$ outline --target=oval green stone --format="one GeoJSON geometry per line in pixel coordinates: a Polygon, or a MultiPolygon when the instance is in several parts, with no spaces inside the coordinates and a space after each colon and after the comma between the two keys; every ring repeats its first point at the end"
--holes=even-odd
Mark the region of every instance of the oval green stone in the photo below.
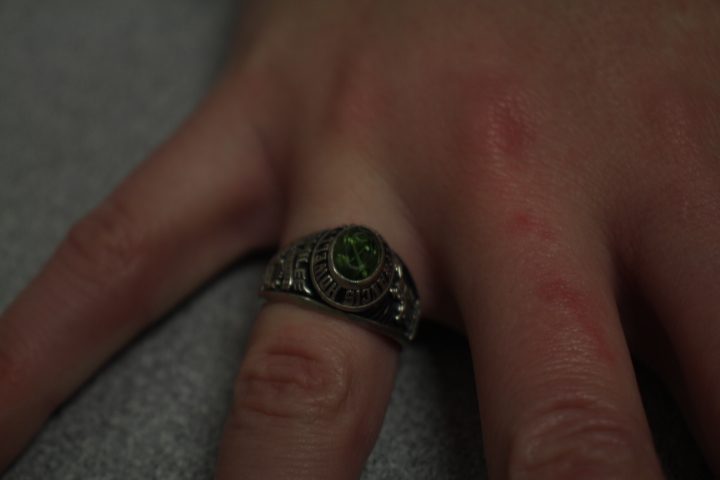
{"type": "Polygon", "coordinates": [[[375,234],[371,231],[362,227],[351,227],[342,232],[335,242],[332,255],[334,265],[338,273],[347,279],[353,281],[361,281],[370,277],[378,269],[381,259],[381,246],[375,234]]]}

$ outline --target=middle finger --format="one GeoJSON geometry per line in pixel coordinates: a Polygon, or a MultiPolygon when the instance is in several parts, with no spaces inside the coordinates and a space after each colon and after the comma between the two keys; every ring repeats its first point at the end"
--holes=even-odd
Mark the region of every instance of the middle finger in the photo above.
{"type": "MultiPolygon", "coordinates": [[[[262,310],[237,379],[236,396],[226,429],[218,468],[219,478],[246,478],[345,479],[358,478],[380,428],[392,388],[397,361],[397,346],[377,333],[368,331],[353,322],[290,304],[271,303],[262,310]]],[[[285,243],[321,229],[350,223],[367,225],[381,233],[404,260],[419,280],[423,277],[416,245],[407,224],[399,213],[394,194],[371,168],[369,162],[353,162],[345,152],[335,156],[335,162],[322,155],[303,164],[304,168],[296,173],[289,191],[288,221],[285,230],[285,243]]]]}

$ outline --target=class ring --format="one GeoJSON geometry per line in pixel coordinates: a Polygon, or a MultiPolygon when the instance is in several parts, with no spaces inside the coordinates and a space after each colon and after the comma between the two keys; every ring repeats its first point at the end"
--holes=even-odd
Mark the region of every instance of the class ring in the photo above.
{"type": "Polygon", "coordinates": [[[378,333],[385,335],[402,344],[407,344],[415,338],[420,318],[420,304],[416,286],[405,264],[378,233],[368,227],[356,225],[347,225],[314,233],[298,240],[276,254],[267,266],[260,295],[271,301],[287,301],[306,307],[320,309],[337,317],[353,321],[378,333]]]}

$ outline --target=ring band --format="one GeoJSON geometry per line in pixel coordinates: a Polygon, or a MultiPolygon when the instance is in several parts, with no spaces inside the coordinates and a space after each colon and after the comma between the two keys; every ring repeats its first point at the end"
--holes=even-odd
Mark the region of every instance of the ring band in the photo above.
{"type": "Polygon", "coordinates": [[[363,226],[349,225],[318,232],[300,239],[275,255],[270,262],[266,270],[260,294],[270,300],[290,301],[302,305],[313,306],[356,321],[362,325],[402,343],[408,343],[415,337],[420,317],[420,306],[416,287],[407,268],[399,257],[376,231],[363,226]]]}

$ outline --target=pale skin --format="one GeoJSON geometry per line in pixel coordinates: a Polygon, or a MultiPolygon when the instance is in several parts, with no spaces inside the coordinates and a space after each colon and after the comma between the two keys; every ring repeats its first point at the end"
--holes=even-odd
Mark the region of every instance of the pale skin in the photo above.
{"type": "MultiPolygon", "coordinates": [[[[499,0],[405,1],[268,0],[252,4],[244,16],[234,56],[213,90],[186,123],[94,211],[72,228],[52,259],[0,318],[0,471],[20,453],[53,410],[125,344],[215,272],[252,250],[285,245],[306,233],[350,222],[377,229],[406,261],[418,284],[426,319],[448,319],[467,334],[472,351],[489,473],[493,479],[662,478],[633,373],[631,351],[663,378],[680,403],[710,466],[720,475],[720,147],[720,6],[717,2],[656,0],[579,2],[499,0]],[[617,304],[628,299],[656,313],[621,324],[617,304]]],[[[377,435],[391,391],[400,348],[396,344],[351,323],[288,304],[272,303],[262,309],[237,378],[235,398],[222,443],[217,478],[357,479],[377,435]]]]}

